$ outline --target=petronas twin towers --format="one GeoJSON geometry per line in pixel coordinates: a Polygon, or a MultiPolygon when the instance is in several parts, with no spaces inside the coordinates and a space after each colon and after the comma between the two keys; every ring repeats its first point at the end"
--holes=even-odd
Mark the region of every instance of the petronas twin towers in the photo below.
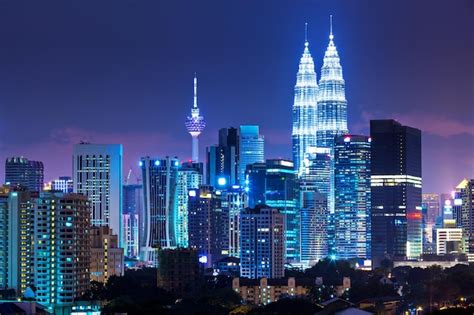
{"type": "Polygon", "coordinates": [[[345,87],[340,60],[334,41],[331,22],[329,43],[324,56],[320,79],[318,84],[313,59],[309,50],[309,43],[305,37],[304,50],[300,61],[295,88],[293,111],[293,125],[292,134],[293,156],[295,168],[301,178],[305,173],[305,156],[315,148],[332,149],[335,136],[339,136],[348,132],[347,125],[347,102],[345,96],[345,87]]]}

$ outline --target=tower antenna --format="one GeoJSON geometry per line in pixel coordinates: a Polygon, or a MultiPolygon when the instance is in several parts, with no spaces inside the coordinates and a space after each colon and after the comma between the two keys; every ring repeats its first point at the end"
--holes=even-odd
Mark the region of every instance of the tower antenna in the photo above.
{"type": "Polygon", "coordinates": [[[309,23],[305,22],[305,42],[308,42],[307,37],[307,28],[308,24],[309,23]]]}
{"type": "Polygon", "coordinates": [[[333,17],[331,13],[330,18],[330,39],[333,39],[333,34],[332,19],[333,17]]]}
{"type": "Polygon", "coordinates": [[[195,71],[194,76],[194,100],[193,107],[196,108],[197,108],[197,75],[195,71]]]}

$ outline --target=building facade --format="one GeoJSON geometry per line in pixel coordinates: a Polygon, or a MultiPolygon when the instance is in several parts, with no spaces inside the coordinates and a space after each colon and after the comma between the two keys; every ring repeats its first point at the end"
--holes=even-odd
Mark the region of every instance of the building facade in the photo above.
{"type": "Polygon", "coordinates": [[[240,257],[240,217],[242,210],[248,207],[248,195],[246,191],[239,186],[233,186],[221,191],[221,206],[225,216],[228,220],[224,227],[224,232],[228,235],[223,239],[227,242],[224,246],[223,254],[233,257],[240,257]]]}
{"type": "Polygon", "coordinates": [[[42,192],[37,200],[34,212],[35,217],[34,232],[35,237],[34,244],[34,282],[36,289],[36,301],[47,306],[59,306],[70,305],[78,298],[85,294],[90,287],[90,268],[91,246],[90,234],[91,222],[90,205],[87,197],[83,195],[54,192],[42,192]]]}
{"type": "Polygon", "coordinates": [[[276,209],[262,207],[248,208],[242,212],[240,224],[241,228],[240,263],[240,273],[241,277],[256,279],[264,277],[269,278],[282,278],[284,275],[285,253],[285,217],[276,209]]]}
{"type": "Polygon", "coordinates": [[[393,120],[374,120],[370,122],[371,142],[371,186],[372,208],[371,212],[372,220],[372,257],[376,267],[385,256],[394,259],[416,259],[422,254],[422,204],[421,131],[412,127],[404,126],[393,120]]]}
{"type": "Polygon", "coordinates": [[[460,200],[458,204],[460,203],[461,222],[461,226],[463,230],[463,235],[465,239],[466,244],[464,245],[466,246],[465,250],[468,257],[468,262],[474,262],[474,179],[465,179],[456,187],[457,195],[460,200]]]}
{"type": "Polygon", "coordinates": [[[315,71],[313,59],[309,50],[309,42],[305,38],[304,50],[300,60],[299,67],[296,78],[296,83],[294,89],[294,101],[292,111],[292,148],[294,165],[297,175],[303,174],[303,161],[308,148],[316,146],[316,130],[317,124],[316,120],[318,87],[317,80],[317,76],[315,71]]]}
{"type": "Polygon", "coordinates": [[[26,158],[22,157],[13,157],[6,159],[5,168],[5,182],[10,185],[14,186],[16,185],[20,185],[25,187],[29,190],[38,192],[43,190],[44,180],[44,167],[42,161],[31,161],[26,158]]]}
{"type": "Polygon", "coordinates": [[[57,179],[53,180],[51,183],[51,189],[55,191],[61,191],[67,193],[72,193],[74,188],[73,185],[73,181],[71,177],[67,176],[62,176],[57,179]]]}
{"type": "Polygon", "coordinates": [[[100,227],[92,227],[90,236],[91,238],[91,253],[90,266],[91,280],[106,283],[110,276],[122,276],[124,272],[124,250],[118,247],[119,244],[117,235],[113,234],[111,229],[107,226],[100,227]]]}
{"type": "Polygon", "coordinates": [[[135,257],[139,256],[139,231],[141,227],[139,225],[139,216],[143,211],[143,186],[140,184],[127,184],[123,186],[123,203],[122,226],[122,231],[124,254],[127,257],[135,257]]]}
{"type": "Polygon", "coordinates": [[[200,261],[208,268],[212,267],[213,262],[218,261],[227,251],[227,233],[226,228],[228,220],[227,213],[222,210],[220,191],[216,191],[212,186],[202,185],[197,189],[193,189],[189,190],[188,212],[188,221],[189,247],[198,251],[200,261]]]}
{"type": "Polygon", "coordinates": [[[81,143],[73,146],[73,177],[74,193],[83,194],[89,199],[91,208],[91,224],[94,226],[108,226],[121,236],[122,194],[122,169],[123,149],[121,144],[97,144],[81,143]]]}
{"type": "Polygon", "coordinates": [[[364,136],[350,135],[336,137],[334,146],[335,178],[335,215],[334,219],[335,235],[335,249],[336,257],[342,259],[351,259],[355,258],[370,259],[371,255],[371,218],[370,214],[371,208],[371,179],[370,175],[371,165],[371,138],[364,136]]]}
{"type": "Polygon", "coordinates": [[[144,261],[149,262],[153,265],[157,265],[157,255],[158,249],[173,248],[177,247],[176,238],[177,198],[177,186],[178,172],[180,164],[178,159],[167,157],[164,159],[158,159],[147,157],[143,157],[140,162],[140,166],[142,170],[143,192],[144,197],[143,212],[139,217],[139,227],[140,259],[144,261]]]}
{"type": "Polygon", "coordinates": [[[223,128],[219,130],[219,138],[218,145],[214,145],[207,148],[207,152],[206,183],[215,187],[238,184],[239,147],[238,130],[235,128],[232,127],[228,128],[223,128]]]}
{"type": "Polygon", "coordinates": [[[239,129],[239,162],[238,171],[239,185],[244,187],[245,183],[245,174],[247,165],[250,165],[254,163],[261,162],[265,162],[264,153],[264,137],[259,134],[259,126],[255,125],[241,125],[239,129]]]}

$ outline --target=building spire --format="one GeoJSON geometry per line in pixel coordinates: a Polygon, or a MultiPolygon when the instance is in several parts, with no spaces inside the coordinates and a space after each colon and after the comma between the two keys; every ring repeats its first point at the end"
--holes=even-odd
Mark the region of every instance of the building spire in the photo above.
{"type": "Polygon", "coordinates": [[[332,40],[333,40],[334,36],[333,35],[332,18],[334,16],[330,15],[330,34],[329,39],[332,40]]]}
{"type": "Polygon", "coordinates": [[[197,75],[195,71],[194,76],[194,97],[193,108],[197,108],[197,75]]]}
{"type": "Polygon", "coordinates": [[[309,23],[305,22],[305,46],[307,47],[309,44],[307,38],[307,28],[308,24],[309,23]]]}

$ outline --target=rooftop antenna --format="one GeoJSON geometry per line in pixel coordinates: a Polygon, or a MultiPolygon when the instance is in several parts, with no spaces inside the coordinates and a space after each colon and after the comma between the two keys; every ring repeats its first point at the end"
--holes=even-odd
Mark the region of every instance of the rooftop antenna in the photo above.
{"type": "Polygon", "coordinates": [[[332,17],[334,16],[330,15],[330,39],[332,40],[334,36],[333,37],[332,19],[332,17]]]}
{"type": "Polygon", "coordinates": [[[195,71],[194,76],[194,100],[193,107],[196,108],[197,108],[197,75],[195,71]]]}

